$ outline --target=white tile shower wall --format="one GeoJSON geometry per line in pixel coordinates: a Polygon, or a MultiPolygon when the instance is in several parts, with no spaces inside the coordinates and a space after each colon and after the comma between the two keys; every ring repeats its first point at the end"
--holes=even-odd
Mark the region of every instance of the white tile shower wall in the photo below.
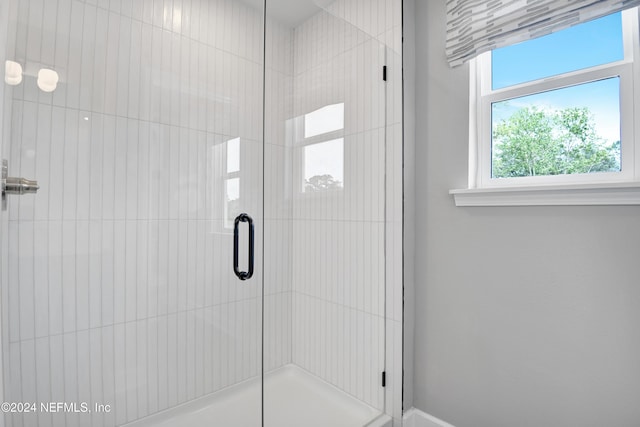
{"type": "Polygon", "coordinates": [[[355,0],[338,0],[294,30],[294,117],[299,118],[328,104],[345,103],[344,128],[344,189],[332,192],[301,193],[302,171],[299,141],[292,141],[294,168],[292,191],[294,225],[292,246],[293,288],[293,362],[371,405],[388,413],[397,419],[401,419],[402,355],[402,195],[401,0],[383,0],[366,2],[355,0]],[[387,373],[386,395],[380,385],[380,374],[385,368],[387,373]],[[388,65],[388,83],[382,82],[382,67],[388,65]]]}
{"type": "MultiPolygon", "coordinates": [[[[112,426],[134,420],[257,375],[260,368],[260,282],[254,280],[238,285],[231,271],[231,236],[225,216],[226,141],[240,137],[240,205],[262,225],[262,14],[233,0],[121,0],[12,0],[15,31],[9,31],[8,53],[25,67],[24,84],[7,90],[10,118],[3,127],[10,130],[11,144],[4,147],[10,159],[12,174],[39,179],[39,195],[10,200],[6,265],[2,273],[3,351],[6,401],[97,402],[112,405],[112,413],[11,415],[7,425],[112,426]],[[57,90],[50,95],[37,89],[35,76],[41,67],[51,67],[61,74],[57,90]]],[[[275,252],[266,253],[269,266],[265,305],[267,309],[266,351],[267,367],[274,368],[291,360],[291,300],[289,267],[291,226],[280,204],[266,205],[266,232],[284,236],[275,252]]],[[[288,115],[286,99],[292,88],[286,69],[291,57],[285,50],[269,74],[273,107],[268,114],[288,115]]],[[[266,163],[275,170],[283,157],[284,130],[275,127],[267,132],[266,163]]],[[[285,196],[279,189],[283,176],[276,175],[264,184],[273,191],[268,200],[285,196]]],[[[269,43],[281,43],[288,33],[271,22],[269,43]]],[[[258,260],[263,240],[257,232],[258,260]]],[[[283,52],[268,45],[267,52],[283,52]]]]}
{"type": "MultiPolygon", "coordinates": [[[[230,273],[221,278],[225,286],[214,289],[187,284],[186,290],[176,285],[178,277],[201,277],[190,268],[204,265],[205,283],[228,264],[228,240],[222,233],[206,237],[204,243],[194,242],[193,235],[200,236],[198,221],[216,218],[206,224],[206,231],[223,231],[223,218],[220,208],[212,209],[217,203],[210,195],[221,194],[224,178],[219,173],[225,166],[223,143],[251,124],[256,125],[245,137],[243,160],[248,165],[241,193],[255,191],[262,166],[253,141],[260,140],[260,116],[251,116],[257,107],[252,101],[259,99],[260,79],[254,73],[246,77],[250,84],[259,84],[245,91],[243,101],[234,105],[231,101],[244,87],[240,76],[246,65],[255,65],[255,56],[241,55],[231,45],[245,35],[242,51],[260,55],[245,41],[253,38],[255,28],[227,38],[227,32],[236,30],[233,18],[220,20],[221,12],[240,16],[245,12],[237,5],[229,7],[227,2],[172,1],[167,15],[161,2],[111,2],[108,8],[96,1],[86,3],[97,5],[95,35],[92,34],[92,8],[87,22],[85,12],[72,14],[74,8],[85,7],[81,3],[59,0],[57,14],[45,12],[40,17],[36,3],[34,25],[22,25],[14,44],[18,46],[31,30],[38,31],[38,18],[53,17],[56,24],[48,27],[54,33],[54,65],[64,73],[65,65],[78,59],[55,47],[61,39],[65,46],[81,46],[67,32],[74,16],[83,19],[81,50],[90,51],[93,39],[97,51],[93,68],[88,61],[80,71],[69,72],[88,85],[93,73],[90,90],[69,89],[85,95],[90,116],[72,107],[69,114],[63,80],[61,89],[49,97],[31,89],[31,101],[25,101],[27,88],[17,88],[15,99],[23,103],[17,109],[29,103],[52,107],[51,131],[46,127],[35,132],[44,136],[49,131],[55,137],[47,153],[46,138],[39,148],[47,155],[36,155],[42,161],[45,172],[55,177],[55,168],[67,158],[66,165],[77,161],[78,147],[82,147],[82,135],[91,132],[91,147],[97,141],[99,149],[90,149],[90,201],[88,202],[89,220],[101,225],[94,231],[89,223],[88,237],[70,238],[65,233],[86,230],[85,224],[64,226],[65,221],[80,221],[75,215],[81,211],[72,204],[82,198],[62,191],[62,183],[74,183],[79,173],[87,172],[79,167],[58,178],[59,185],[50,184],[47,205],[42,205],[38,221],[52,221],[55,223],[45,232],[49,274],[44,275],[54,286],[49,286],[49,295],[40,299],[49,317],[57,320],[51,324],[49,334],[36,338],[36,360],[42,362],[47,357],[45,350],[49,342],[51,367],[67,361],[70,372],[48,372],[45,363],[36,364],[43,374],[38,375],[37,396],[85,396],[90,389],[92,400],[114,395],[121,410],[114,414],[96,415],[95,425],[110,425],[131,416],[151,413],[179,402],[178,393],[194,389],[197,396],[201,387],[188,375],[184,385],[166,370],[185,361],[203,368],[205,392],[214,390],[234,381],[231,380],[240,364],[233,366],[238,345],[223,340],[236,338],[230,328],[243,321],[248,342],[255,344],[255,307],[230,318],[229,302],[251,300],[255,295],[244,295],[243,290],[229,288],[230,273]],[[91,364],[90,388],[75,386],[73,364],[78,363],[79,352],[66,357],[64,338],[73,333],[73,320],[89,318],[91,364]],[[70,301],[80,295],[80,302],[87,298],[75,285],[64,289],[62,283],[87,275],[76,270],[78,248],[89,247],[89,282],[92,284],[86,292],[91,302],[89,314],[79,313],[70,301]],[[203,326],[206,339],[201,342],[198,319],[181,320],[178,328],[178,314],[183,307],[204,308],[203,326]],[[130,179],[114,180],[118,157],[132,162],[123,168],[138,184],[122,201],[120,198],[123,189],[129,189],[130,179]],[[73,116],[74,109],[80,115],[69,119],[72,131],[82,124],[80,117],[90,117],[90,130],[78,131],[72,146],[67,146],[67,114],[73,116]],[[137,29],[121,31],[120,19],[142,28],[139,49],[135,43],[131,47],[125,45],[128,39],[136,40],[137,29]],[[120,71],[120,64],[126,64],[127,55],[118,49],[129,49],[129,58],[140,58],[140,67],[120,71]],[[173,349],[179,339],[180,349],[193,342],[195,345],[195,363],[190,354],[179,356],[173,349]],[[136,329],[113,325],[116,310],[119,318],[135,317],[136,329]],[[128,263],[125,250],[133,244],[141,260],[128,263]],[[193,262],[188,251],[190,248],[199,254],[204,246],[204,258],[193,262]],[[195,148],[184,148],[183,141],[191,141],[193,133],[199,141],[195,148]],[[129,339],[129,356],[115,353],[114,348],[124,347],[129,339]],[[227,353],[217,354],[216,343],[232,348],[227,353]],[[207,310],[227,306],[221,314],[209,314],[207,310]],[[177,182],[166,171],[177,166],[177,182]],[[131,96],[131,87],[139,85],[139,97],[131,96]],[[62,335],[67,318],[72,332],[62,335]],[[66,297],[70,310],[57,303],[66,297]],[[58,242],[66,236],[66,253],[58,242]],[[138,146],[129,150],[129,136],[138,146]],[[150,223],[138,230],[138,221],[150,223]],[[199,361],[217,359],[217,365],[199,361]],[[146,265],[147,277],[137,264],[146,265]],[[160,190],[169,187],[170,198],[160,190]],[[190,172],[197,165],[198,173],[193,177],[190,172]],[[210,72],[223,74],[207,79],[210,72]],[[150,300],[145,304],[145,288],[150,300]],[[124,146],[127,155],[118,154],[124,146]],[[219,172],[207,175],[205,169],[219,172]],[[124,301],[124,309],[120,310],[118,303],[124,301]],[[124,264],[124,271],[113,266],[124,264]],[[180,76],[180,84],[175,83],[175,76],[180,76]],[[106,85],[117,90],[105,91],[106,85]],[[234,64],[230,72],[226,64],[234,64]],[[60,213],[49,218],[50,212],[60,213]],[[182,337],[180,331],[190,331],[182,337]],[[107,380],[116,374],[114,382],[107,380]]],[[[368,76],[353,95],[359,104],[349,102],[344,163],[349,169],[344,182],[366,190],[339,203],[330,200],[311,202],[297,199],[295,214],[291,203],[294,194],[294,181],[284,165],[294,160],[290,118],[331,102],[337,92],[323,92],[334,85],[325,82],[312,94],[308,87],[297,87],[295,100],[300,104],[294,114],[293,32],[270,24],[267,37],[265,234],[277,247],[269,246],[265,254],[265,349],[267,370],[292,360],[291,317],[306,315],[304,303],[325,317],[308,317],[303,325],[334,327],[320,332],[325,338],[320,351],[326,355],[315,363],[324,366],[315,372],[337,384],[336,374],[359,365],[365,346],[360,344],[367,337],[381,339],[384,325],[379,321],[385,306],[380,306],[385,290],[379,279],[370,294],[366,274],[380,279],[382,271],[377,273],[364,266],[372,263],[381,268],[380,252],[375,249],[355,260],[364,276],[357,284],[351,306],[337,304],[339,282],[330,283],[328,294],[324,291],[313,301],[313,293],[296,295],[297,306],[291,298],[292,266],[297,265],[295,256],[306,257],[307,265],[315,262],[304,251],[300,254],[292,247],[294,240],[304,238],[311,220],[321,223],[320,230],[329,231],[336,236],[328,241],[318,237],[308,246],[328,254],[331,245],[345,241],[338,233],[343,229],[351,229],[351,221],[366,219],[357,227],[356,244],[368,249],[381,246],[370,240],[369,228],[379,230],[384,217],[384,201],[374,189],[383,187],[384,177],[379,172],[384,164],[385,144],[379,122],[385,112],[369,108],[381,101],[375,98],[369,102],[365,98],[368,88],[376,87],[381,57],[386,49],[396,51],[399,32],[392,31],[399,27],[395,20],[393,1],[371,3],[371,18],[365,18],[363,2],[335,2],[331,14],[338,17],[336,25],[326,20],[308,40],[316,40],[317,31],[327,31],[328,39],[343,55],[333,56],[333,50],[296,50],[296,55],[315,57],[321,53],[326,56],[309,67],[309,74],[313,79],[325,77],[342,78],[337,94],[344,93],[360,76],[368,76]],[[332,322],[326,308],[340,312],[346,322],[332,322]],[[333,345],[342,357],[326,349],[333,345]],[[339,329],[339,334],[329,336],[328,331],[339,329]],[[369,70],[365,64],[375,63],[369,70]]],[[[382,341],[372,345],[377,351],[374,355],[365,354],[362,371],[354,370],[355,380],[350,375],[341,382],[344,388],[375,406],[382,407],[378,380],[382,341]]],[[[401,297],[397,251],[391,256],[387,247],[387,301],[396,310],[401,297]]],[[[389,207],[401,194],[389,176],[401,169],[387,162],[387,204],[389,207]]],[[[400,395],[392,391],[400,378],[400,365],[392,365],[387,355],[388,386],[387,397],[400,395]]],[[[387,346],[389,351],[397,342],[400,321],[391,328],[387,318],[387,346]]],[[[338,275],[351,255],[332,258],[328,265],[338,275]]],[[[312,331],[299,329],[293,339],[300,338],[298,348],[310,341],[312,331]]],[[[401,139],[387,139],[387,157],[396,152],[401,139]]],[[[23,395],[20,376],[13,376],[12,390],[18,390],[17,396],[23,395]]],[[[386,87],[387,96],[394,93],[394,70],[390,68],[391,80],[386,87]]],[[[254,367],[256,348],[242,352],[251,359],[247,363],[254,367]]],[[[21,366],[20,351],[14,352],[14,366],[21,366]]],[[[23,129],[21,112],[16,117],[19,133],[23,129]]],[[[29,215],[30,208],[14,211],[14,215],[29,215]]],[[[24,304],[29,315],[23,316],[28,324],[31,306],[24,304]]],[[[32,15],[31,10],[21,10],[21,17],[32,15]]],[[[20,323],[13,341],[20,341],[20,323]]],[[[195,370],[182,366],[175,368],[190,373],[195,370]]],[[[318,280],[326,286],[322,268],[318,280]]],[[[246,209],[259,211],[257,203],[246,209]]],[[[396,233],[389,225],[386,233],[396,233]]],[[[297,240],[297,250],[305,242],[297,240]]],[[[23,290],[14,288],[14,296],[23,290]]],[[[401,157],[394,157],[393,162],[401,161],[401,157]]],[[[45,2],[45,8],[56,2],[45,2]]],[[[394,312],[387,307],[387,315],[394,312]]]]}

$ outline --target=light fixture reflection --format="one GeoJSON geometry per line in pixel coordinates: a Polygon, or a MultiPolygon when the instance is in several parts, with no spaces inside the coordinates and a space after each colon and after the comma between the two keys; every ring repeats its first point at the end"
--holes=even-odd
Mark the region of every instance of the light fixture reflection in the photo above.
{"type": "Polygon", "coordinates": [[[57,84],[59,80],[58,72],[50,69],[41,69],[38,73],[38,77],[37,84],[39,88],[43,91],[48,93],[53,91],[57,88],[57,84]]]}
{"type": "Polygon", "coordinates": [[[18,63],[13,61],[7,60],[5,63],[5,82],[9,85],[14,86],[19,85],[22,81],[22,75],[23,71],[22,66],[18,63]]]}

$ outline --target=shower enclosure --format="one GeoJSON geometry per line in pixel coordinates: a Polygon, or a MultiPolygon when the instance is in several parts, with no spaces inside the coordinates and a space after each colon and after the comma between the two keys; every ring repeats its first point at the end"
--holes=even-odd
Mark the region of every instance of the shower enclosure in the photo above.
{"type": "Polygon", "coordinates": [[[0,53],[5,73],[0,93],[0,158],[6,159],[0,233],[1,259],[2,412],[0,426],[333,426],[400,425],[402,393],[402,0],[4,0],[0,6],[0,53]]]}

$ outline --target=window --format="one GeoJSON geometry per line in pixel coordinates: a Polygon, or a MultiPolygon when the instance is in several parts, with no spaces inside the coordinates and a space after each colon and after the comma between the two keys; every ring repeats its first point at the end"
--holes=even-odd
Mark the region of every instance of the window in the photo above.
{"type": "Polygon", "coordinates": [[[305,115],[304,120],[304,137],[308,138],[334,131],[340,130],[344,128],[344,103],[328,105],[305,115]]]}
{"type": "Polygon", "coordinates": [[[344,103],[337,103],[324,106],[303,116],[302,125],[303,130],[299,134],[298,141],[300,156],[301,172],[301,193],[313,193],[337,190],[342,190],[344,186],[344,103]]]}
{"type": "Polygon", "coordinates": [[[525,187],[551,185],[596,184],[639,181],[640,163],[634,129],[636,118],[633,101],[640,98],[633,93],[640,84],[635,63],[639,50],[638,9],[631,9],[572,27],[559,32],[482,54],[472,61],[471,104],[470,188],[525,187]]]}
{"type": "Polygon", "coordinates": [[[343,155],[344,150],[342,138],[308,145],[304,146],[304,192],[314,192],[335,189],[343,189],[344,174],[343,155]]]}
{"type": "Polygon", "coordinates": [[[226,169],[223,177],[224,183],[224,227],[229,229],[233,227],[235,218],[240,214],[240,138],[235,138],[227,141],[224,145],[226,148],[226,169]]]}

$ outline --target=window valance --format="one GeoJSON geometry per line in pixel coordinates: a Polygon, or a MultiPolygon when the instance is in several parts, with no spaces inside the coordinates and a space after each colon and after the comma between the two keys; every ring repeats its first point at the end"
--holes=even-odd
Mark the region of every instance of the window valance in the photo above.
{"type": "Polygon", "coordinates": [[[564,29],[571,26],[639,5],[640,0],[489,0],[447,0],[447,21],[446,54],[449,64],[453,67],[463,63],[483,52],[497,48],[517,43],[564,29]]]}

